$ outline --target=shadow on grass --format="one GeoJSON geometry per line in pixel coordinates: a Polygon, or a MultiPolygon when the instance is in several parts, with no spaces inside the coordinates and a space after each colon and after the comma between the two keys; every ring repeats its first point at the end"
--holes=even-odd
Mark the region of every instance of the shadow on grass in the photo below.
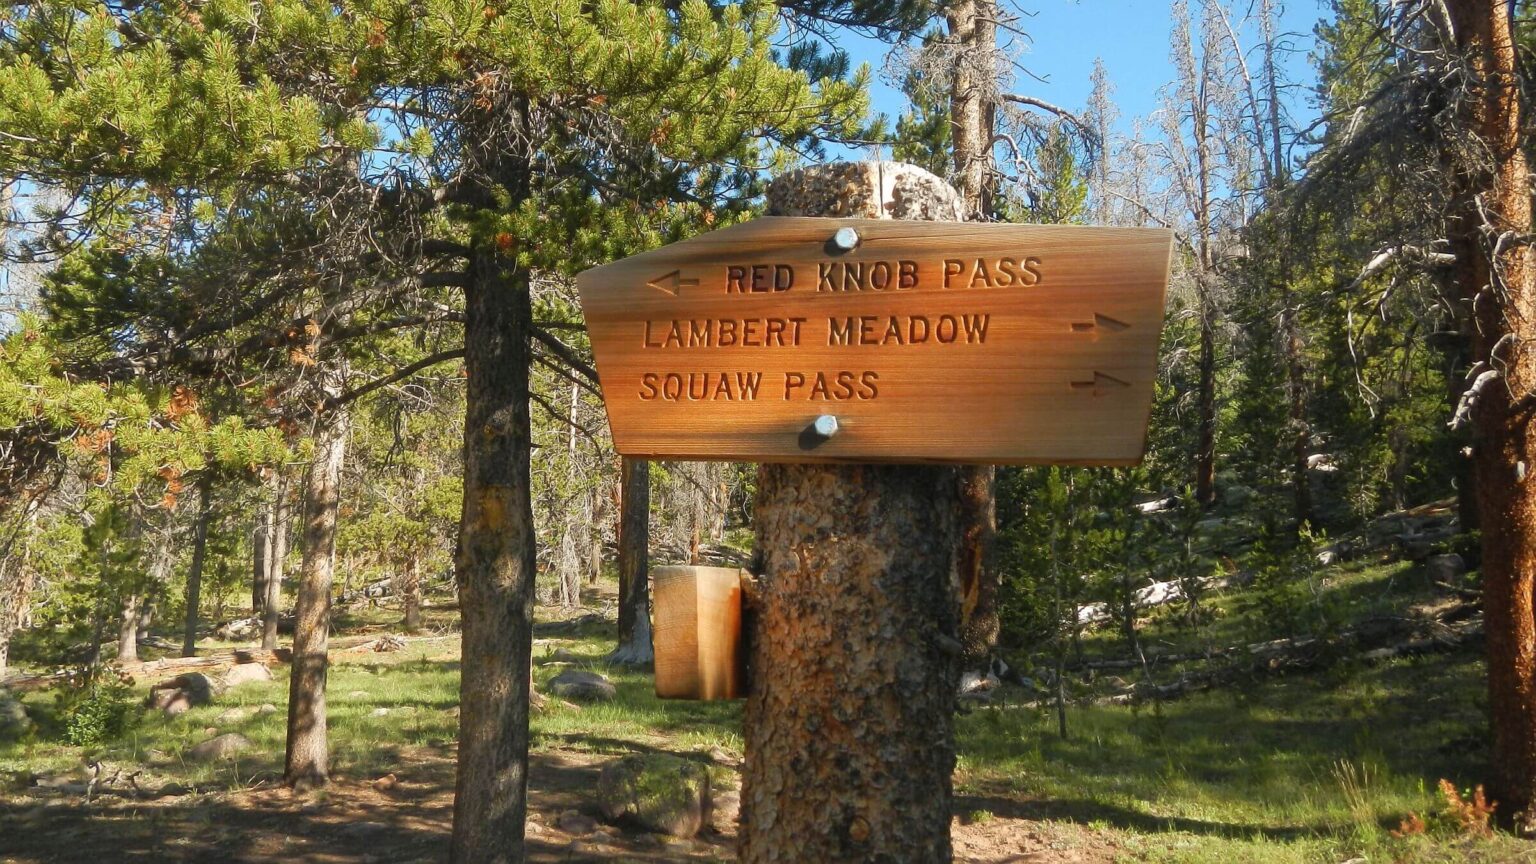
{"type": "MultiPolygon", "coordinates": [[[[344,781],[306,797],[275,789],[144,802],[104,797],[87,806],[77,798],[35,802],[0,802],[0,860],[22,864],[96,864],[137,861],[236,864],[279,861],[301,864],[409,864],[446,861],[451,826],[454,763],[445,759],[433,764],[410,764],[396,787],[380,793],[368,785],[344,781]]],[[[536,810],[547,815],[570,809],[591,811],[590,794],[601,767],[557,754],[535,754],[532,759],[530,784],[536,810]]],[[[635,861],[677,861],[677,852],[642,835],[625,833],[614,840],[621,849],[583,851],[573,846],[568,835],[531,825],[526,843],[529,864],[560,862],[635,861]]]]}
{"type": "Polygon", "coordinates": [[[957,794],[954,809],[959,814],[985,811],[1000,817],[1023,820],[1068,822],[1080,824],[1099,822],[1121,829],[1146,834],[1174,831],[1206,836],[1216,836],[1235,839],[1249,839],[1260,836],[1270,840],[1287,841],[1326,834],[1330,830],[1328,825],[1306,826],[1284,825],[1272,826],[1219,822],[1177,817],[1162,817],[1089,799],[1021,800],[1016,798],[973,794],[957,794]]]}

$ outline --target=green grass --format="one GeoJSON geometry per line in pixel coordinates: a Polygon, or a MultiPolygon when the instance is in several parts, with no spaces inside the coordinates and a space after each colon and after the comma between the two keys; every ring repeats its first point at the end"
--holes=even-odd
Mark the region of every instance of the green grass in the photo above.
{"type": "MultiPolygon", "coordinates": [[[[1281,864],[1332,864],[1362,857],[1371,862],[1536,861],[1531,845],[1505,837],[1466,839],[1433,818],[1441,806],[1435,783],[1444,777],[1465,788],[1487,773],[1482,663],[1475,654],[1466,652],[1403,659],[1377,665],[1346,662],[1307,676],[1269,678],[1156,706],[1072,706],[1067,739],[1057,736],[1054,712],[1022,701],[1022,694],[958,718],[957,810],[964,822],[981,825],[1022,818],[1072,823],[1108,838],[1127,861],[1281,864]],[[1430,819],[1431,835],[1396,839],[1390,832],[1411,812],[1430,819]]],[[[331,673],[328,695],[334,771],[345,778],[371,779],[411,761],[431,763],[440,782],[451,785],[458,682],[457,639],[421,641],[392,654],[340,653],[331,673]]],[[[241,688],[176,719],[145,712],[139,726],[99,753],[49,741],[51,695],[27,695],[44,720],[39,739],[0,747],[0,773],[65,771],[98,754],[115,763],[144,764],[160,777],[216,791],[274,782],[282,765],[284,713],[255,714],[261,704],[286,705],[286,677],[241,688]],[[214,732],[241,732],[257,746],[234,764],[209,765],[188,761],[183,754],[214,732]],[[239,720],[219,720],[232,707],[246,712],[239,720]]],[[[602,659],[611,647],[607,625],[571,633],[542,627],[535,649],[535,680],[540,690],[567,664],[602,671],[620,694],[613,703],[571,707],[554,698],[531,722],[535,751],[614,755],[636,752],[702,753],[715,748],[741,754],[741,704],[658,701],[648,672],[608,667],[602,659]]],[[[1362,566],[1331,571],[1325,580],[1328,602],[1356,618],[1404,609],[1423,598],[1401,566],[1362,566]]],[[[1216,612],[1205,638],[1254,639],[1254,610],[1245,596],[1213,596],[1216,612]]],[[[1181,648],[1189,638],[1165,612],[1144,630],[1149,641],[1181,648]]],[[[1113,634],[1088,634],[1086,650],[1111,657],[1119,650],[1113,634]]],[[[381,627],[389,615],[360,615],[352,626],[381,627]]]]}
{"type": "Polygon", "coordinates": [[[1156,707],[1075,707],[1069,710],[1069,738],[1057,735],[1055,713],[1018,704],[983,709],[959,720],[960,762],[956,787],[973,805],[1007,816],[1010,799],[1016,814],[1104,824],[1128,833],[1151,860],[1212,861],[1324,861],[1399,852],[1422,842],[1394,840],[1389,833],[1407,813],[1432,814],[1439,806],[1435,785],[1442,776],[1467,787],[1484,773],[1481,664],[1474,656],[1460,655],[1407,660],[1375,667],[1338,667],[1320,676],[1272,679],[1245,690],[1202,694],[1156,707]]]}

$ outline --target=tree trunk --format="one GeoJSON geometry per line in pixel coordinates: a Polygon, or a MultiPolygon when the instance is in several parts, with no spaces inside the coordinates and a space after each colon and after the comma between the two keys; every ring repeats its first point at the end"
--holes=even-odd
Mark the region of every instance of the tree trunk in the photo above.
{"type": "Polygon", "coordinates": [[[965,670],[985,670],[996,645],[1000,629],[997,605],[998,580],[994,552],[996,533],[996,468],[992,466],[968,466],[959,470],[959,520],[960,542],[956,564],[960,582],[961,616],[960,638],[964,647],[963,662],[965,670]]]}
{"type": "MultiPolygon", "coordinates": [[[[325,687],[328,673],[328,645],[340,475],[344,460],[349,421],[346,408],[322,411],[316,422],[314,451],[305,490],[303,563],[296,598],[288,715],[285,782],[296,789],[311,789],[328,783],[328,749],[325,687]]],[[[333,397],[341,392],[345,377],[344,367],[327,370],[326,396],[333,397]]]]}
{"type": "MultiPolygon", "coordinates": [[[[989,64],[996,54],[996,22],[999,18],[994,0],[962,0],[948,7],[945,14],[950,36],[958,45],[951,81],[950,112],[956,187],[963,200],[968,218],[989,221],[994,217],[994,196],[995,72],[989,64]]],[[[996,604],[998,580],[993,553],[996,524],[995,486],[997,469],[993,466],[968,466],[961,469],[958,562],[962,608],[960,636],[965,649],[964,668],[978,671],[984,669],[997,642],[999,626],[996,604]]]]}
{"type": "Polygon", "coordinates": [[[413,634],[419,631],[421,627],[422,590],[419,557],[413,557],[406,570],[404,590],[402,591],[403,613],[402,626],[406,633],[413,634]]]}
{"type": "MultiPolygon", "coordinates": [[[[957,519],[959,470],[927,466],[821,465],[763,465],[759,472],[755,518],[760,571],[750,637],[741,823],[741,861],[752,864],[771,862],[949,862],[953,763],[953,721],[961,651],[954,565],[960,542],[957,519]]],[[[799,202],[822,202],[849,217],[915,218],[924,212],[952,211],[959,197],[937,178],[911,166],[884,163],[824,165],[783,176],[769,188],[769,209],[775,215],[826,215],[799,202]],[[887,201],[886,189],[902,190],[887,201]]]]}
{"type": "Polygon", "coordinates": [[[1289,267],[1282,274],[1282,305],[1281,338],[1286,367],[1286,375],[1290,444],[1293,517],[1299,533],[1302,526],[1314,522],[1313,505],[1308,468],[1308,461],[1311,437],[1307,408],[1305,370],[1300,331],[1296,318],[1299,313],[1289,281],[1289,267]]]}
{"type": "Polygon", "coordinates": [[[1202,506],[1211,506],[1216,498],[1215,477],[1216,392],[1216,347],[1214,313],[1210,303],[1202,300],[1201,307],[1199,371],[1198,376],[1198,435],[1196,455],[1196,501],[1202,506]]]}
{"type": "Polygon", "coordinates": [[[286,477],[279,472],[276,481],[271,513],[268,554],[265,564],[265,575],[262,581],[264,594],[261,606],[263,627],[262,650],[273,651],[278,647],[278,628],[282,607],[282,589],[284,578],[284,566],[288,545],[290,511],[287,502],[287,490],[286,477]]]}
{"type": "Polygon", "coordinates": [[[995,0],[957,0],[945,10],[949,36],[956,46],[954,66],[951,72],[950,116],[956,187],[963,197],[967,218],[988,221],[994,218],[993,189],[995,178],[992,153],[994,145],[996,104],[996,23],[999,18],[995,0]]]}
{"type": "Polygon", "coordinates": [[[251,606],[252,614],[259,616],[264,613],[267,593],[267,581],[270,575],[273,538],[274,514],[271,502],[262,506],[252,533],[252,595],[251,606]]]}
{"type": "Polygon", "coordinates": [[[206,554],[207,539],[211,510],[210,479],[205,476],[199,484],[199,508],[195,525],[193,556],[187,578],[186,591],[186,607],[182,656],[187,657],[195,656],[196,641],[201,597],[201,583],[206,554]]]}
{"type": "Polygon", "coordinates": [[[463,513],[455,565],[462,619],[461,708],[456,792],[450,859],[455,864],[523,861],[528,761],[532,616],[536,546],[531,505],[529,383],[531,308],[528,271],[518,267],[512,255],[481,247],[472,259],[466,296],[465,344],[467,376],[463,513]]]}
{"type": "Polygon", "coordinates": [[[650,463],[641,459],[623,458],[621,473],[621,516],[618,550],[619,587],[618,646],[608,659],[614,663],[641,665],[654,661],[650,615],[650,595],[648,561],[650,498],[650,463]]]}
{"type": "Polygon", "coordinates": [[[137,643],[138,623],[141,604],[144,600],[143,595],[136,593],[124,595],[120,604],[116,660],[119,664],[138,662],[137,643]]]}
{"type": "Polygon", "coordinates": [[[765,465],[759,470],[756,541],[763,563],[750,646],[741,829],[743,862],[946,862],[950,861],[951,777],[955,759],[952,724],[960,657],[952,568],[959,539],[955,520],[958,470],[938,467],[765,465]]]}
{"type": "Polygon", "coordinates": [[[599,582],[602,572],[604,544],[599,520],[604,494],[601,486],[594,486],[591,491],[591,508],[592,518],[588,537],[590,544],[588,563],[588,585],[595,585],[599,582]]]}
{"type": "Polygon", "coordinates": [[[1448,4],[1465,76],[1461,119],[1486,149],[1486,164],[1459,164],[1458,212],[1454,214],[1452,244],[1463,301],[1478,312],[1473,357],[1500,375],[1479,389],[1473,411],[1477,435],[1475,454],[1483,542],[1482,565],[1493,745],[1491,790],[1500,815],[1526,834],[1536,828],[1536,606],[1536,480],[1527,476],[1536,464],[1536,436],[1531,428],[1529,402],[1536,385],[1536,274],[1530,243],[1505,241],[1531,234],[1530,172],[1522,145],[1523,116],[1517,53],[1507,4],[1493,0],[1450,0],[1448,4]]]}

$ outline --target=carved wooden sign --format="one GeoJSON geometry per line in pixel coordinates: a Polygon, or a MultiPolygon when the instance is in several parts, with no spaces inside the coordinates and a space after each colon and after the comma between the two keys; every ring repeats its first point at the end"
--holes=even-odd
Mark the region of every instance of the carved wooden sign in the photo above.
{"type": "Polygon", "coordinates": [[[622,455],[649,458],[783,462],[850,461],[1129,465],[1142,459],[1172,248],[1171,231],[1151,229],[770,217],[723,229],[583,272],[577,280],[616,448],[622,455]]]}

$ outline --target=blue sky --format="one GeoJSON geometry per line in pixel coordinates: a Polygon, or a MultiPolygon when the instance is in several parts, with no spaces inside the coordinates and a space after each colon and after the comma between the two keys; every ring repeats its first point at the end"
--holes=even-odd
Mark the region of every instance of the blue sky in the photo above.
{"type": "MultiPolygon", "coordinates": [[[[1095,59],[1103,57],[1114,87],[1114,100],[1120,112],[1120,131],[1129,132],[1132,119],[1149,115],[1158,107],[1159,89],[1172,80],[1174,74],[1169,58],[1169,0],[1016,0],[1021,7],[1034,15],[1022,17],[1018,25],[1032,36],[1021,62],[1044,82],[1021,77],[1017,90],[1072,110],[1083,107],[1090,90],[1090,77],[1095,59]]],[[[1313,44],[1312,29],[1324,12],[1319,0],[1288,0],[1282,9],[1281,28],[1293,50],[1284,61],[1288,79],[1296,85],[1288,95],[1294,120],[1308,112],[1308,91],[1315,77],[1306,56],[1313,44]]],[[[856,62],[869,62],[876,74],[872,94],[874,110],[894,116],[903,110],[906,98],[880,77],[886,47],[871,40],[850,39],[843,43],[856,62]]]]}

